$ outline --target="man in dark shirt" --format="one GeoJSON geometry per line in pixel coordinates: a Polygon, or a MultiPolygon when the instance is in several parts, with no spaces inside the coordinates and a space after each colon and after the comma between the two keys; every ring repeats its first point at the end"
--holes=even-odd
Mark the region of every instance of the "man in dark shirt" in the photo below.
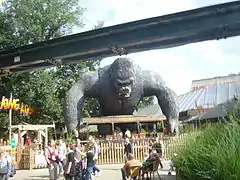
{"type": "Polygon", "coordinates": [[[89,150],[86,154],[87,158],[87,168],[92,168],[93,166],[93,160],[94,154],[93,150],[89,150]]]}
{"type": "Polygon", "coordinates": [[[132,146],[129,139],[127,137],[125,140],[124,151],[124,153],[125,157],[129,157],[127,156],[132,153],[132,146]]]}

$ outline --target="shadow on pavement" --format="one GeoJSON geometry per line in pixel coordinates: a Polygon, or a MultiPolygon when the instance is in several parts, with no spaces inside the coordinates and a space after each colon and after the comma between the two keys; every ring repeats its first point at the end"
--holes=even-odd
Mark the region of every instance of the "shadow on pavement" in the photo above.
{"type": "Polygon", "coordinates": [[[50,176],[46,175],[42,175],[36,176],[38,175],[34,176],[30,176],[28,177],[35,178],[48,178],[50,176]]]}
{"type": "Polygon", "coordinates": [[[108,168],[103,168],[100,170],[105,171],[120,171],[120,169],[108,168]]]}
{"type": "MultiPolygon", "coordinates": [[[[169,175],[171,176],[167,175],[161,175],[161,180],[176,180],[176,176],[174,175],[169,175]]],[[[159,179],[155,177],[155,179],[153,180],[155,180],[159,179]]]]}

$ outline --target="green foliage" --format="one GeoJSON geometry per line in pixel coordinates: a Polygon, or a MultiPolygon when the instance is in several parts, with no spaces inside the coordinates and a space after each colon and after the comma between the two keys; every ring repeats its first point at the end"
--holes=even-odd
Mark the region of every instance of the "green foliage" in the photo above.
{"type": "Polygon", "coordinates": [[[3,8],[0,15],[1,31],[4,31],[4,34],[0,34],[0,42],[1,48],[5,47],[14,47],[42,41],[63,36],[71,33],[74,26],[83,27],[82,16],[85,9],[84,9],[78,5],[79,1],[77,0],[6,0],[3,4],[3,8]]]}
{"type": "Polygon", "coordinates": [[[144,97],[139,103],[137,107],[138,109],[146,107],[154,104],[154,96],[150,96],[148,97],[144,97]]]}
{"type": "Polygon", "coordinates": [[[33,118],[35,119],[34,124],[39,123],[41,124],[49,122],[53,122],[53,120],[59,121],[63,121],[61,118],[61,105],[59,100],[56,95],[57,91],[56,92],[55,85],[54,72],[52,71],[37,71],[32,74],[34,76],[31,83],[29,83],[33,86],[31,87],[32,91],[32,95],[31,102],[32,106],[37,108],[36,114],[33,118]]]}
{"type": "MultiPolygon", "coordinates": [[[[17,112],[13,111],[14,112],[13,121],[14,124],[23,121],[36,124],[52,123],[54,119],[55,120],[61,120],[61,109],[60,102],[56,95],[54,76],[53,71],[38,71],[28,74],[24,74],[11,79],[12,87],[11,89],[13,93],[13,97],[18,99],[25,104],[32,106],[36,110],[36,114],[30,117],[25,115],[21,115],[17,112]]],[[[8,116],[7,112],[2,114],[6,114],[2,116],[8,116]]],[[[5,96],[9,98],[9,94],[5,96]]]]}
{"type": "MultiPolygon", "coordinates": [[[[99,65],[101,61],[93,61],[91,62],[85,62],[78,64],[66,65],[57,67],[55,74],[55,78],[57,83],[56,86],[58,96],[58,100],[59,98],[62,104],[63,102],[66,91],[70,89],[74,83],[78,80],[82,73],[83,73],[90,70],[94,72],[99,65]]],[[[100,116],[100,106],[97,100],[93,98],[86,98],[84,105],[83,112],[83,117],[93,117],[100,116]]]]}
{"type": "Polygon", "coordinates": [[[78,80],[82,73],[84,73],[87,69],[86,64],[82,63],[78,64],[66,65],[64,65],[56,67],[55,76],[54,78],[56,79],[56,88],[58,91],[58,97],[59,99],[63,99],[67,90],[78,80]]]}
{"type": "Polygon", "coordinates": [[[73,144],[74,143],[74,139],[72,134],[67,133],[67,137],[66,140],[67,144],[73,144]]]}
{"type": "MultiPolygon", "coordinates": [[[[83,27],[83,14],[85,9],[79,6],[79,0],[6,0],[2,5],[0,12],[0,47],[5,49],[29,44],[47,40],[63,36],[72,33],[73,26],[83,27]]],[[[82,73],[90,70],[94,70],[100,63],[100,61],[90,61],[73,65],[67,65],[43,71],[41,70],[29,73],[24,73],[14,77],[0,77],[0,95],[10,96],[10,92],[12,92],[14,97],[19,99],[26,104],[34,107],[37,111],[36,115],[31,117],[26,116],[22,116],[17,112],[13,112],[13,125],[24,121],[35,124],[52,123],[53,119],[57,123],[62,123],[62,100],[66,92],[82,73]]],[[[84,112],[85,116],[91,116],[97,113],[98,110],[96,101],[89,99],[85,104],[84,112]]],[[[8,124],[8,111],[2,111],[1,116],[0,125],[7,126],[8,124]]],[[[99,21],[97,25],[93,29],[99,28],[103,26],[103,22],[99,21]]]]}
{"type": "Polygon", "coordinates": [[[205,180],[209,179],[214,180],[236,180],[240,179],[240,144],[239,146],[240,132],[239,130],[240,126],[240,118],[234,115],[228,116],[228,120],[223,123],[213,124],[208,124],[200,130],[198,134],[187,136],[184,142],[184,145],[179,148],[177,152],[177,156],[173,160],[174,164],[178,170],[180,175],[181,179],[188,180],[205,180]]]}
{"type": "MultiPolygon", "coordinates": [[[[56,83],[57,81],[56,88],[58,93],[58,97],[62,103],[65,96],[66,91],[70,89],[72,86],[79,78],[84,72],[91,71],[96,71],[99,66],[100,66],[101,60],[91,60],[93,61],[88,61],[77,64],[64,65],[56,67],[55,75],[56,83]]],[[[100,116],[100,106],[97,100],[93,98],[86,98],[85,101],[83,111],[83,117],[93,117],[100,116]]],[[[98,21],[98,24],[93,27],[93,29],[97,29],[103,27],[104,23],[103,21],[98,21]]]]}
{"type": "Polygon", "coordinates": [[[97,117],[101,116],[100,107],[100,105],[97,99],[93,98],[86,98],[84,105],[83,112],[83,117],[97,117]]]}

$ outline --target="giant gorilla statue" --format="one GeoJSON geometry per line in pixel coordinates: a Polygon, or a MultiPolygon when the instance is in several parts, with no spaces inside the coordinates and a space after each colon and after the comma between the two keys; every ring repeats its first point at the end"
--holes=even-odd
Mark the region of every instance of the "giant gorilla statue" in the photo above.
{"type": "Polygon", "coordinates": [[[119,115],[132,115],[138,104],[143,97],[155,95],[157,97],[159,105],[163,113],[166,117],[172,133],[174,132],[178,135],[178,125],[179,111],[176,94],[169,88],[166,85],[162,78],[157,73],[141,70],[139,66],[135,65],[131,59],[127,58],[118,58],[110,65],[104,67],[95,72],[85,72],[80,78],[70,89],[66,94],[64,108],[64,113],[65,123],[69,132],[75,130],[77,126],[81,124],[81,116],[85,98],[87,97],[96,98],[99,102],[101,109],[102,116],[119,115]]]}

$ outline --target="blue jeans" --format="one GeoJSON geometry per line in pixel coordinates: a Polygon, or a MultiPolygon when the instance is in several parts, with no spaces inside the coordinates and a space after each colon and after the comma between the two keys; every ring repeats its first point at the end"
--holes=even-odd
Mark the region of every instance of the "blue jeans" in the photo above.
{"type": "Polygon", "coordinates": [[[100,170],[97,166],[96,168],[96,164],[97,160],[94,160],[93,163],[93,172],[95,175],[95,171],[100,172],[100,170]]]}
{"type": "Polygon", "coordinates": [[[91,175],[93,172],[93,167],[87,167],[86,178],[85,180],[92,180],[91,175]]]}
{"type": "Polygon", "coordinates": [[[0,176],[0,180],[8,180],[9,179],[9,175],[7,173],[5,174],[1,173],[0,176]]]}

